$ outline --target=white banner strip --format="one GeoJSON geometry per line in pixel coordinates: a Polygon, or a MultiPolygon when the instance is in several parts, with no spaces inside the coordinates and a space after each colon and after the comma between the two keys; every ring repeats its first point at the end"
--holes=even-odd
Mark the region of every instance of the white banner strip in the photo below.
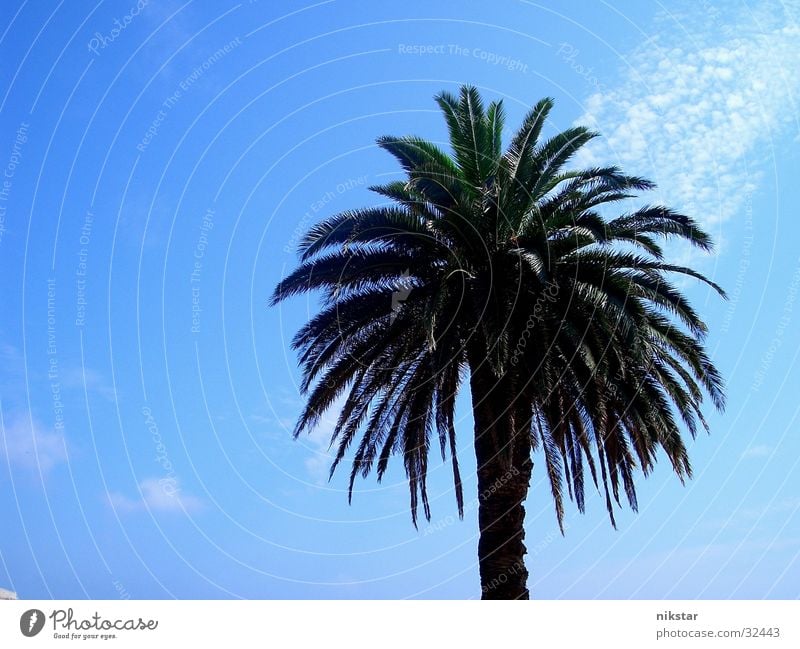
{"type": "Polygon", "coordinates": [[[223,645],[231,649],[250,647],[338,647],[369,646],[384,648],[434,647],[438,641],[450,646],[479,647],[528,646],[532,647],[581,646],[624,648],[702,646],[729,647],[800,647],[800,601],[533,601],[529,602],[429,601],[20,601],[0,601],[0,647],[98,646],[149,648],[223,645]]]}

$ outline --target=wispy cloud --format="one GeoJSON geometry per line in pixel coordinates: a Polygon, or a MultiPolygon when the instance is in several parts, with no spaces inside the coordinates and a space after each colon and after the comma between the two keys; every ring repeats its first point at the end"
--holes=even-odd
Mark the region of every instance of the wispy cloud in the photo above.
{"type": "Polygon", "coordinates": [[[68,460],[68,456],[63,433],[46,427],[35,419],[31,419],[27,414],[15,413],[7,418],[3,417],[2,438],[0,442],[0,453],[11,465],[31,470],[40,470],[44,475],[57,465],[68,460]]]}
{"type": "Polygon", "coordinates": [[[748,459],[766,457],[770,455],[773,451],[772,447],[765,445],[757,445],[746,448],[742,453],[741,456],[742,459],[748,459]]]}
{"type": "Polygon", "coordinates": [[[88,392],[97,394],[107,400],[112,402],[117,399],[117,395],[112,384],[108,381],[104,375],[97,371],[86,367],[72,367],[63,369],[61,378],[61,382],[64,387],[68,389],[78,389],[83,390],[84,386],[88,392]]]}
{"type": "Polygon", "coordinates": [[[336,447],[329,448],[333,432],[344,403],[344,399],[340,399],[333,404],[321,419],[318,425],[308,434],[304,434],[301,439],[309,455],[304,462],[305,467],[312,479],[319,484],[327,483],[329,478],[331,464],[335,458],[336,447]]]}
{"type": "Polygon", "coordinates": [[[735,516],[743,520],[751,520],[761,518],[770,515],[781,514],[783,518],[787,514],[797,513],[800,509],[800,497],[787,497],[789,498],[775,499],[768,503],[764,503],[755,507],[741,508],[736,511],[735,516]]]}
{"type": "MultiPolygon", "coordinates": [[[[324,484],[328,482],[330,467],[335,457],[337,447],[329,448],[334,430],[345,401],[344,397],[339,397],[328,409],[321,418],[317,426],[309,432],[305,432],[296,440],[295,445],[299,452],[304,455],[303,464],[310,479],[318,484],[324,484]]],[[[289,439],[294,428],[295,418],[279,418],[282,430],[280,434],[289,439]]]]}
{"type": "Polygon", "coordinates": [[[25,379],[25,368],[22,353],[18,347],[0,340],[0,362],[2,369],[0,373],[0,392],[3,396],[4,402],[8,403],[10,397],[16,398],[22,391],[25,379]]]}
{"type": "Polygon", "coordinates": [[[92,368],[68,363],[59,365],[57,374],[54,378],[34,367],[29,360],[27,368],[22,352],[17,346],[0,340],[0,365],[3,369],[0,373],[0,387],[5,401],[19,403],[23,401],[26,395],[26,380],[31,389],[35,389],[42,383],[48,391],[52,383],[56,382],[65,390],[77,392],[82,395],[84,388],[91,394],[95,394],[110,402],[117,401],[118,395],[110,379],[103,373],[92,368]]]}
{"type": "Polygon", "coordinates": [[[757,523],[761,526],[761,531],[768,532],[774,528],[776,518],[784,520],[793,516],[800,512],[800,497],[779,498],[775,497],[771,501],[758,503],[748,506],[742,506],[735,509],[729,509],[727,515],[704,519],[701,527],[712,530],[726,529],[724,530],[749,533],[754,530],[757,523]]]}
{"type": "Polygon", "coordinates": [[[757,10],[697,6],[688,15],[660,15],[664,28],[629,56],[619,82],[589,96],[585,103],[585,115],[578,120],[600,131],[604,137],[593,142],[580,162],[586,165],[610,160],[619,162],[629,172],[649,176],[660,186],[654,198],[687,212],[711,229],[742,211],[758,184],[763,164],[778,141],[796,137],[800,78],[795,72],[800,68],[800,27],[789,12],[797,12],[800,3],[795,1],[762,3],[757,10]],[[789,137],[779,135],[789,130],[789,137]]]}
{"type": "Polygon", "coordinates": [[[191,512],[201,510],[204,503],[198,498],[184,492],[175,478],[157,478],[153,477],[142,480],[139,484],[140,497],[130,497],[119,492],[109,492],[108,501],[112,507],[123,512],[153,511],[160,512],[191,512]]]}

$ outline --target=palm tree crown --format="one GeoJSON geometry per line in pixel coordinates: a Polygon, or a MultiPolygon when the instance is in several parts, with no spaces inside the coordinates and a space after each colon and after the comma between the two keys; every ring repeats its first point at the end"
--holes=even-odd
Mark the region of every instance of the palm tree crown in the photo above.
{"type": "MultiPolygon", "coordinates": [[[[378,206],[338,213],[313,226],[300,243],[301,264],[274,290],[273,304],[300,292],[321,291],[323,307],[296,335],[292,344],[299,352],[307,403],[294,431],[296,436],[313,427],[332,404],[344,402],[331,440],[337,450],[331,474],[354,446],[350,494],[356,478],[375,470],[380,481],[393,454],[402,455],[410,488],[412,518],[417,525],[419,506],[430,519],[426,482],[430,447],[437,441],[443,459],[450,457],[459,512],[464,508],[456,445],[454,399],[468,376],[471,386],[479,470],[496,481],[508,469],[525,474],[525,482],[495,515],[501,518],[525,499],[532,452],[541,450],[560,525],[564,514],[564,490],[583,512],[586,472],[603,492],[611,521],[622,490],[631,507],[637,508],[634,471],[650,472],[661,448],[682,480],[692,475],[681,427],[693,436],[705,422],[700,407],[705,392],[719,409],[723,407],[722,381],[702,346],[707,327],[669,277],[677,274],[697,278],[723,294],[718,286],[690,268],[666,263],[660,243],[669,238],[682,239],[702,249],[710,250],[711,240],[691,218],[661,206],[646,206],[608,219],[608,209],[654,184],[612,166],[572,170],[564,167],[597,134],[578,126],[546,139],[541,135],[553,101],[543,98],[528,113],[505,151],[502,144],[504,117],[502,102],[484,104],[476,88],[462,87],[458,97],[444,91],[436,97],[447,124],[452,154],[419,137],[380,137],[377,144],[398,159],[406,178],[370,188],[386,200],[378,206]]],[[[494,519],[487,518],[480,531],[487,533],[494,519]]]]}

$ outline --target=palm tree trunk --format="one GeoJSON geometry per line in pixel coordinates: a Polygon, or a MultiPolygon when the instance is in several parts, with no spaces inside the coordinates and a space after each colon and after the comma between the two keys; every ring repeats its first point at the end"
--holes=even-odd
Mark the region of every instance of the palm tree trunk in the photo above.
{"type": "Polygon", "coordinates": [[[482,599],[530,599],[527,584],[528,573],[524,563],[525,548],[523,527],[525,512],[523,503],[527,495],[532,470],[530,426],[530,417],[524,417],[525,408],[516,403],[513,387],[506,378],[497,378],[484,362],[471,370],[471,387],[475,428],[475,447],[478,469],[478,512],[480,535],[478,550],[482,595],[482,599]]]}

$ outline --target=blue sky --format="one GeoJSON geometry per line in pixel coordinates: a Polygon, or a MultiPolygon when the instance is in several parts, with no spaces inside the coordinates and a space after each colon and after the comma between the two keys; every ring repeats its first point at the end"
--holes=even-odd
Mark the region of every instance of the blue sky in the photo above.
{"type": "MultiPolygon", "coordinates": [[[[477,598],[475,497],[458,522],[447,464],[433,464],[432,524],[412,528],[401,466],[381,483],[363,481],[348,507],[344,473],[327,482],[329,421],[312,436],[292,441],[290,431],[301,404],[290,337],[316,306],[313,297],[267,308],[271,288],[293,264],[297,233],[323,215],[376,201],[366,186],[398,176],[397,166],[373,144],[381,134],[417,134],[442,143],[446,130],[431,97],[466,82],[505,102],[511,127],[542,95],[556,98],[550,133],[581,121],[605,134],[577,162],[612,162],[659,182],[649,200],[689,211],[713,233],[716,253],[701,256],[676,248],[670,254],[696,265],[729,291],[728,303],[695,284],[684,287],[712,328],[708,347],[727,380],[729,407],[723,415],[708,411],[712,432],[690,443],[695,478],[683,488],[664,462],[640,487],[640,513],[623,512],[611,529],[599,493],[588,498],[586,516],[570,510],[562,538],[537,460],[526,522],[532,593],[537,598],[797,598],[800,594],[800,438],[798,430],[800,250],[797,241],[800,2],[590,3],[476,2],[140,2],[4,2],[0,11],[0,288],[4,300],[0,331],[0,584],[27,598],[477,598]]],[[[466,473],[474,466],[466,393],[459,408],[460,457],[466,473]]]]}

